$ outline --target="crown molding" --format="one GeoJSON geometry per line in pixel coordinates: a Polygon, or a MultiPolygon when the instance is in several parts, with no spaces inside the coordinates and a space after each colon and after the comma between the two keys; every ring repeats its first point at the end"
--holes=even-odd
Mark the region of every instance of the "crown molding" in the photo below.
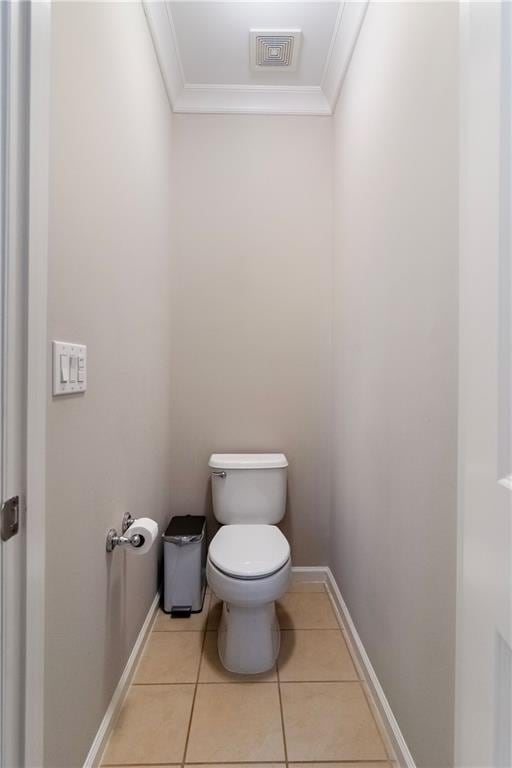
{"type": "Polygon", "coordinates": [[[178,48],[173,20],[168,8],[167,2],[160,0],[143,0],[143,6],[167,93],[172,110],[185,86],[184,72],[178,48]]]}
{"type": "Polygon", "coordinates": [[[144,9],[171,107],[175,113],[316,115],[324,116],[333,114],[367,8],[368,0],[352,2],[348,0],[340,6],[320,86],[231,85],[186,83],[172,16],[167,3],[162,0],[143,0],[144,9]]]}
{"type": "Polygon", "coordinates": [[[214,85],[186,84],[173,105],[173,111],[177,113],[222,113],[310,115],[330,115],[332,111],[321,87],[301,87],[214,85]]]}
{"type": "Polygon", "coordinates": [[[347,0],[340,8],[336,22],[333,37],[321,83],[321,87],[330,106],[331,113],[334,113],[339,96],[365,16],[369,0],[357,1],[347,0]]]}

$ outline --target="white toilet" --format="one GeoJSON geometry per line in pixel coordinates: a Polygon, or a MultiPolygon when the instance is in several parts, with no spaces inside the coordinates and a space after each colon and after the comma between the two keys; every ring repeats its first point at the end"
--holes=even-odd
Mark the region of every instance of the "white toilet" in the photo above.
{"type": "Polygon", "coordinates": [[[287,459],[283,454],[213,454],[208,464],[212,470],[212,491],[214,516],[222,525],[210,544],[207,562],[207,580],[212,590],[223,602],[222,616],[218,632],[218,649],[220,658],[225,668],[232,672],[243,674],[257,674],[273,668],[279,651],[280,635],[274,603],[287,589],[291,573],[290,545],[276,524],[284,517],[286,503],[287,459]]]}

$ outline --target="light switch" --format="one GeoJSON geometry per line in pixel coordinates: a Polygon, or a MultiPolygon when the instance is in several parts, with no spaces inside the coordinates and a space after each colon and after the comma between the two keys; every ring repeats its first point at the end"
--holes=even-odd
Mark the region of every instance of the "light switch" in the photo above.
{"type": "Polygon", "coordinates": [[[53,395],[75,394],[82,393],[87,389],[87,350],[86,346],[78,344],[55,341],[52,343],[53,349],[53,395]]]}
{"type": "Polygon", "coordinates": [[[70,383],[77,383],[77,355],[70,355],[69,360],[69,379],[70,383]]]}
{"type": "Polygon", "coordinates": [[[65,354],[60,354],[60,383],[67,383],[69,380],[69,356],[65,354]]]}

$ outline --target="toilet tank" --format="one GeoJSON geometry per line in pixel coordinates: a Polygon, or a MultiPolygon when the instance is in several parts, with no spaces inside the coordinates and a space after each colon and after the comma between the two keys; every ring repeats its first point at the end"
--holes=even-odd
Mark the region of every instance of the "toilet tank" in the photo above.
{"type": "Polygon", "coordinates": [[[286,504],[287,469],[288,463],[285,455],[280,453],[268,454],[212,454],[208,463],[212,473],[212,495],[214,516],[221,524],[276,524],[284,517],[286,504]]]}

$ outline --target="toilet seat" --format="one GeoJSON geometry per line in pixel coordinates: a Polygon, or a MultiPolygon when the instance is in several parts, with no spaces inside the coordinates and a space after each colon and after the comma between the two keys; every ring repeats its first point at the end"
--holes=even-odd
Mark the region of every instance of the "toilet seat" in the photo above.
{"type": "Polygon", "coordinates": [[[290,547],[286,538],[276,526],[263,524],[235,524],[223,526],[217,533],[210,544],[209,553],[209,559],[214,566],[225,575],[235,579],[250,580],[263,579],[277,572],[287,564],[290,558],[290,547]]]}

